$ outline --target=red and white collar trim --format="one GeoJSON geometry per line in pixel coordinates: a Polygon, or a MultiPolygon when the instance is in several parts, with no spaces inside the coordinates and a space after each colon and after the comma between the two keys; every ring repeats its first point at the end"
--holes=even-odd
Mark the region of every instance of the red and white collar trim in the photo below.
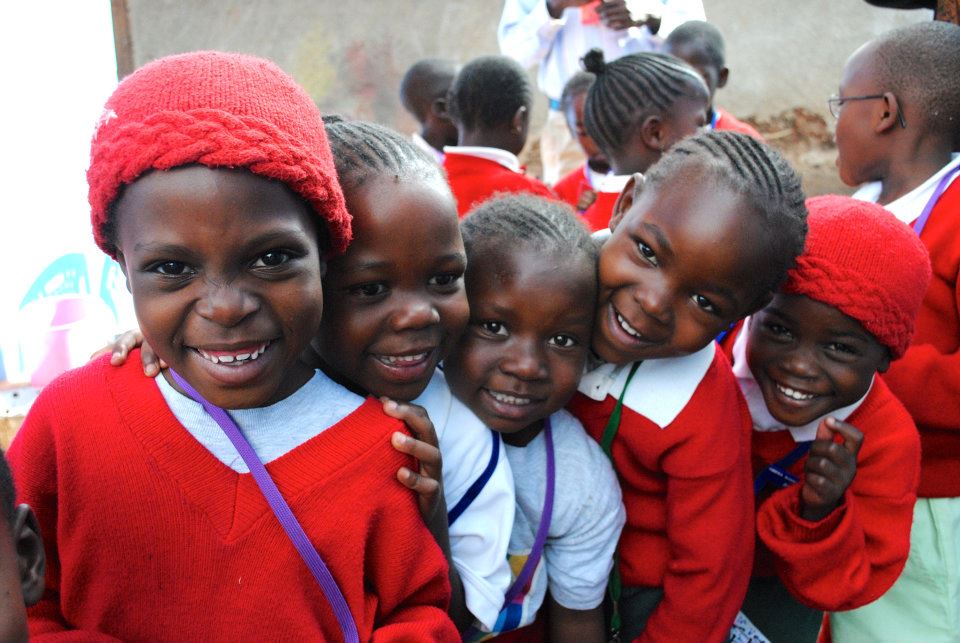
{"type": "MultiPolygon", "coordinates": [[[[663,428],[671,424],[690,401],[714,360],[717,348],[712,341],[708,346],[694,353],[682,357],[647,360],[641,363],[624,397],[624,405],[663,428]]],[[[618,397],[623,390],[632,364],[620,365],[605,363],[583,375],[578,390],[595,401],[603,401],[608,395],[618,397]]]]}
{"type": "Polygon", "coordinates": [[[523,173],[523,169],[517,156],[505,150],[498,148],[479,146],[444,146],[444,154],[449,155],[458,155],[471,156],[495,162],[517,173],[523,173]]]}

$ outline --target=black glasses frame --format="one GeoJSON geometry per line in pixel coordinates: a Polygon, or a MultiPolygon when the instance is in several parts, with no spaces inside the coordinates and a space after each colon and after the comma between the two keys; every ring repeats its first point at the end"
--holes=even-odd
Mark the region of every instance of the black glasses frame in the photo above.
{"type": "MultiPolygon", "coordinates": [[[[874,94],[872,95],[866,95],[846,97],[832,96],[827,100],[828,109],[834,118],[839,118],[840,112],[844,102],[861,100],[878,99],[886,98],[886,94],[874,94]]],[[[902,111],[898,103],[897,120],[902,129],[906,129],[906,124],[902,111]]]]}

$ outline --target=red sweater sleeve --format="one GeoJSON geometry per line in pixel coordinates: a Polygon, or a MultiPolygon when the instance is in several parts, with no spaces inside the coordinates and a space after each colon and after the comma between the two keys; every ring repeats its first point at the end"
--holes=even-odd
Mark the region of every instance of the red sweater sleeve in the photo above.
{"type": "Polygon", "coordinates": [[[909,537],[919,475],[920,444],[914,424],[905,410],[878,379],[868,399],[847,421],[864,431],[864,443],[859,455],[856,475],[840,506],[822,521],[810,522],[800,518],[800,483],[776,492],[761,505],[757,517],[757,528],[760,539],[773,554],[777,572],[790,592],[807,605],[823,611],[849,610],[871,602],[883,594],[900,575],[909,551],[909,537]]]}

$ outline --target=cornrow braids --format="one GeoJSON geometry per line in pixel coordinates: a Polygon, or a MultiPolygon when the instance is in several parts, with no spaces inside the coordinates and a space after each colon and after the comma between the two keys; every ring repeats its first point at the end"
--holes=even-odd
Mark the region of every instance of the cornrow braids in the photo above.
{"type": "Polygon", "coordinates": [[[747,135],[730,131],[710,131],[683,140],[668,150],[646,174],[644,190],[670,179],[690,166],[697,166],[714,180],[727,186],[747,200],[753,211],[761,217],[766,234],[767,256],[771,257],[768,276],[757,276],[763,293],[776,290],[784,281],[786,274],[802,251],[807,230],[807,209],[799,175],[775,149],[747,135]]]}
{"type": "Polygon", "coordinates": [[[592,49],[582,59],[585,70],[597,76],[589,91],[584,110],[584,125],[588,133],[606,154],[620,150],[629,139],[636,124],[651,113],[666,114],[680,97],[701,94],[706,97],[710,94],[703,79],[696,70],[674,56],[656,53],[643,53],[628,55],[606,64],[602,50],[592,49]]]}
{"type": "Polygon", "coordinates": [[[393,174],[395,178],[435,178],[445,183],[440,167],[412,142],[389,128],[370,122],[344,120],[341,116],[324,116],[324,122],[339,180],[344,190],[355,189],[372,176],[386,173],[393,174]]]}
{"type": "Polygon", "coordinates": [[[526,72],[518,63],[509,57],[492,55],[479,57],[468,62],[459,72],[451,88],[448,103],[449,114],[461,129],[492,128],[509,123],[521,106],[529,110],[532,104],[532,91],[526,72]]]}
{"type": "Polygon", "coordinates": [[[515,244],[519,243],[534,247],[545,254],[559,253],[572,259],[582,258],[595,268],[598,257],[598,246],[572,209],[565,203],[525,193],[511,193],[498,195],[481,203],[462,220],[461,229],[469,263],[471,255],[475,256],[489,243],[515,244]]]}

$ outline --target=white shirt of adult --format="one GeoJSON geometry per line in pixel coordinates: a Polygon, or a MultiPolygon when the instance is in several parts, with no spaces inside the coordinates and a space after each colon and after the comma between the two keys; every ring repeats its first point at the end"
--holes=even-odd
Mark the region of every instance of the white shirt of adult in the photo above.
{"type": "Polygon", "coordinates": [[[659,6],[662,21],[658,34],[654,36],[646,26],[624,30],[611,30],[598,23],[583,25],[580,7],[565,9],[558,19],[550,17],[545,0],[506,0],[498,28],[498,41],[501,53],[514,59],[528,69],[539,63],[538,87],[551,101],[558,101],[568,79],[581,68],[579,59],[592,48],[602,48],[606,60],[610,61],[625,55],[658,49],[661,42],[674,28],[689,20],[706,20],[702,0],[652,0],[647,4],[659,6]]]}

